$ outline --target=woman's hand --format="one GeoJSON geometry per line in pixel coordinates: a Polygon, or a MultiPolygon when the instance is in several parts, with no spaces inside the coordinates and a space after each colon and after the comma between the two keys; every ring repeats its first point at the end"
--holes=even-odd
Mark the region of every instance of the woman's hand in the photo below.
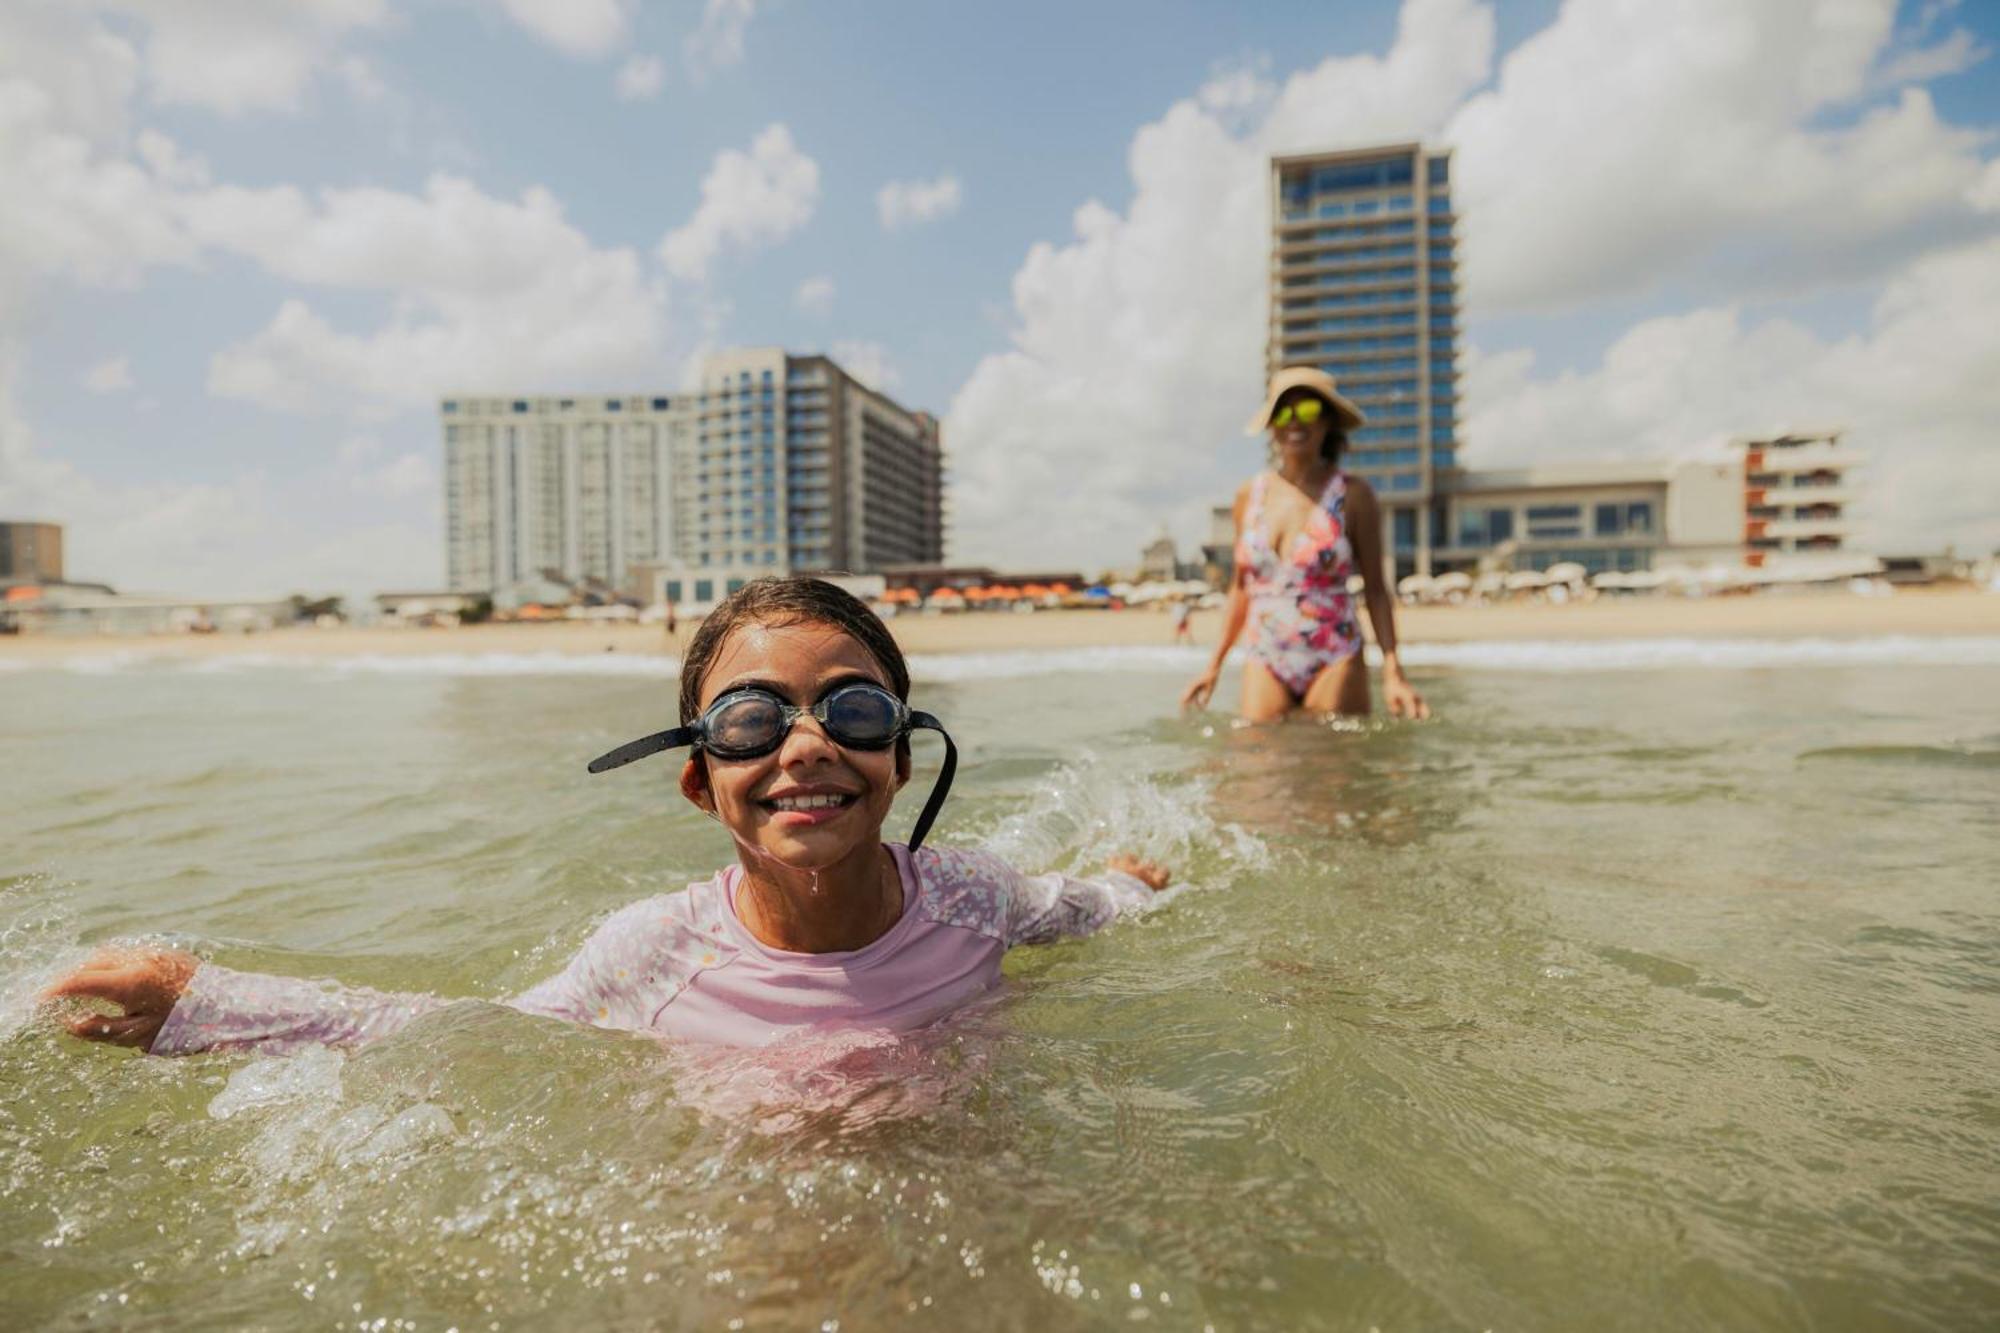
{"type": "Polygon", "coordinates": [[[1413,720],[1424,720],[1430,717],[1430,707],[1403,674],[1399,666],[1385,666],[1383,677],[1383,691],[1386,708],[1391,716],[1413,720]]]}
{"type": "Polygon", "coordinates": [[[118,1015],[87,1013],[64,1021],[71,1034],[80,1038],[149,1050],[168,1016],[201,963],[191,954],[175,950],[113,949],[99,952],[44,993],[47,999],[94,999],[112,1002],[124,1011],[118,1015]]]}
{"type": "Polygon", "coordinates": [[[1184,710],[1202,709],[1206,707],[1215,688],[1219,677],[1219,669],[1210,669],[1191,683],[1185,690],[1181,698],[1181,705],[1184,710]]]}
{"type": "Polygon", "coordinates": [[[1120,853],[1107,858],[1107,869],[1124,873],[1140,880],[1156,892],[1164,890],[1170,881],[1170,872],[1159,864],[1130,854],[1120,853]]]}

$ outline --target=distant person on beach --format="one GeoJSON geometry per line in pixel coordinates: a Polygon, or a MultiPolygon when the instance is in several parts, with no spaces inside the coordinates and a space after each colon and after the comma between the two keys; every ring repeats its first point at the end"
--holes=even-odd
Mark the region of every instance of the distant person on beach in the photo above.
{"type": "Polygon", "coordinates": [[[1183,691],[1183,707],[1206,707],[1229,652],[1249,621],[1254,621],[1241,701],[1241,716],[1250,721],[1273,721],[1301,708],[1314,713],[1365,716],[1372,710],[1362,640],[1348,579],[1359,571],[1364,599],[1383,659],[1383,695],[1392,717],[1428,718],[1429,707],[1404,676],[1398,653],[1393,599],[1383,577],[1380,510],[1370,485],[1339,467],[1348,432],[1364,423],[1363,414],[1338,392],[1332,376],[1310,365],[1281,369],[1270,382],[1265,403],[1250,423],[1250,434],[1269,430],[1272,465],[1240,488],[1235,501],[1235,570],[1220,636],[1209,667],[1183,691]]]}
{"type": "MultiPolygon", "coordinates": [[[[948,791],[956,760],[948,734],[945,762],[907,846],[881,842],[882,825],[911,771],[911,731],[944,729],[933,716],[908,709],[909,675],[900,649],[880,619],[844,590],[812,578],[757,579],[727,598],[696,630],[680,676],[680,726],[625,744],[590,763],[593,774],[683,746],[693,748],[678,777],[682,796],[730,830],[739,860],[708,880],[633,904],[608,917],[564,970],[507,1003],[520,1010],[576,1023],[722,1045],[761,1046],[802,1031],[919,1028],[967,1004],[997,983],[1002,953],[1016,945],[1086,935],[1145,905],[1169,878],[1157,864],[1117,854],[1100,878],[1025,874],[989,853],[921,848],[948,791]]],[[[114,1004],[122,1013],[75,1015],[66,1024],[75,1036],[167,1054],[357,1043],[383,1037],[448,1001],[428,994],[392,994],[323,982],[236,972],[172,949],[101,952],[50,989],[49,996],[114,1004]]]]}
{"type": "Polygon", "coordinates": [[[1191,619],[1192,608],[1185,599],[1177,602],[1173,610],[1173,636],[1175,644],[1192,644],[1191,619]]]}

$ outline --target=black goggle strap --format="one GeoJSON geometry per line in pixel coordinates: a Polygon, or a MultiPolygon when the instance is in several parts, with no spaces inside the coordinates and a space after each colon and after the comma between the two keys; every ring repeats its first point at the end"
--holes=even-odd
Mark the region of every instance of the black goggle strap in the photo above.
{"type": "Polygon", "coordinates": [[[911,711],[906,728],[911,731],[922,729],[934,730],[944,739],[945,757],[939,775],[916,823],[908,844],[909,850],[913,853],[918,850],[940,811],[951,787],[957,762],[955,745],[949,735],[935,717],[925,712],[911,711]]]}
{"type": "Polygon", "coordinates": [[[663,751],[698,744],[698,730],[694,727],[678,727],[626,743],[590,761],[587,767],[588,773],[597,774],[610,770],[663,751]]]}

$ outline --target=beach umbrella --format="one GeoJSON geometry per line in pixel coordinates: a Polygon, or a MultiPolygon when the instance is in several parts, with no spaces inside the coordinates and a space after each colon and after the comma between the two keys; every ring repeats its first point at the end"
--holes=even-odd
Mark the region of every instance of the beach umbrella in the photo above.
{"type": "Polygon", "coordinates": [[[1549,579],[1542,573],[1530,570],[1510,572],[1504,576],[1503,587],[1510,591],[1542,589],[1548,585],[1549,579]]]}
{"type": "Polygon", "coordinates": [[[1624,577],[1624,587],[1634,590],[1656,590],[1666,585],[1670,580],[1669,575],[1662,571],[1648,570],[1640,570],[1627,573],[1624,577]]]}
{"type": "Polygon", "coordinates": [[[1433,585],[1430,576],[1420,573],[1413,573],[1400,580],[1397,586],[1399,593],[1405,596],[1417,596],[1432,589],[1433,585]]]}
{"type": "Polygon", "coordinates": [[[1113,594],[1110,589],[1102,585],[1092,585],[1084,590],[1083,595],[1087,598],[1094,600],[1109,600],[1113,594]]]}
{"type": "Polygon", "coordinates": [[[1547,582],[1580,585],[1587,579],[1588,573],[1583,564],[1566,561],[1551,565],[1546,572],[1547,582]]]}
{"type": "Polygon", "coordinates": [[[1011,601],[1017,600],[1023,595],[1018,589],[1000,585],[993,585],[986,590],[994,600],[1011,601]]]}
{"type": "Polygon", "coordinates": [[[1622,589],[1630,586],[1624,573],[1616,571],[1603,571],[1590,577],[1590,586],[1599,589],[1622,589]]]}
{"type": "Polygon", "coordinates": [[[1474,586],[1472,577],[1464,571],[1453,571],[1437,576],[1432,583],[1433,591],[1443,594],[1469,592],[1474,586]]]}
{"type": "Polygon", "coordinates": [[[1365,589],[1365,581],[1358,573],[1350,576],[1347,582],[1347,590],[1350,596],[1361,596],[1365,589]]]}

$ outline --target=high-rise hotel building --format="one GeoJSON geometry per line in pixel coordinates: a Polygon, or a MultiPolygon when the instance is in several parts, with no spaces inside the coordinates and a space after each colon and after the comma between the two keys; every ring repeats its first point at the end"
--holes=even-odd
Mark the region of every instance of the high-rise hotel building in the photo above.
{"type": "Polygon", "coordinates": [[[1272,158],[1272,253],[1267,370],[1294,364],[1314,364],[1328,371],[1367,415],[1368,424],[1352,433],[1344,466],[1369,480],[1385,509],[1385,544],[1394,554],[1398,575],[1430,571],[1430,549],[1445,542],[1440,475],[1455,467],[1457,294],[1449,155],[1414,143],[1358,150],[1283,156],[1272,158]]]}
{"type": "Polygon", "coordinates": [[[633,584],[634,568],[670,566],[726,572],[737,580],[765,572],[869,569],[941,560],[943,552],[942,458],[938,422],[860,384],[829,359],[769,349],[732,350],[706,361],[698,390],[673,394],[451,397],[441,403],[445,464],[447,577],[454,591],[496,593],[536,580],[594,578],[617,588],[633,584]]]}

